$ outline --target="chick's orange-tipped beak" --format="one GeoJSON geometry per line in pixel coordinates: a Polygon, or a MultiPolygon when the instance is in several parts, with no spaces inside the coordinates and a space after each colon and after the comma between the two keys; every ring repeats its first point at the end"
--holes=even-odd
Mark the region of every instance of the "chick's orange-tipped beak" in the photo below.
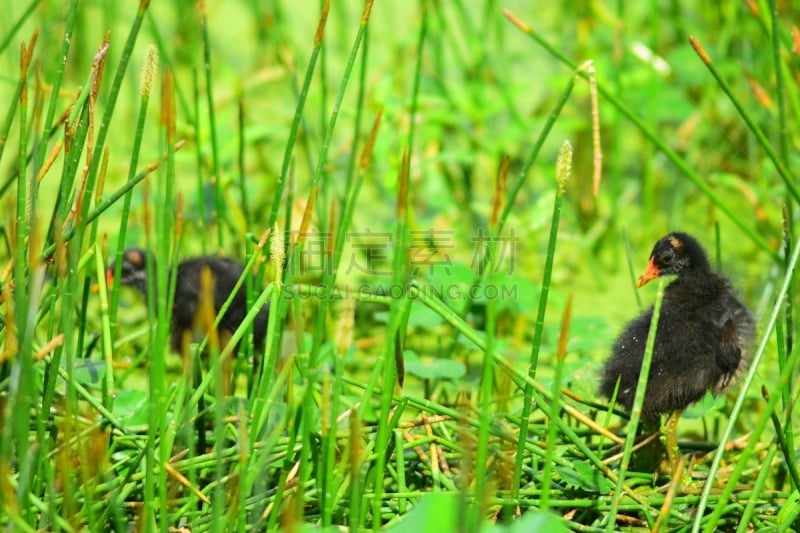
{"type": "Polygon", "coordinates": [[[651,258],[647,266],[643,272],[638,279],[636,284],[638,289],[650,281],[658,277],[660,273],[659,269],[655,266],[653,258],[651,258]]]}

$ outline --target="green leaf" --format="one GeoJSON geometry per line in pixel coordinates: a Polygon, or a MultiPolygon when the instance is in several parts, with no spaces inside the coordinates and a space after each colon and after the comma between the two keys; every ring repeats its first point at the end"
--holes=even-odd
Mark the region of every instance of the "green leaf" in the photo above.
{"type": "Polygon", "coordinates": [[[572,486],[591,492],[607,494],[614,488],[614,484],[603,476],[594,466],[585,461],[573,462],[572,468],[561,466],[556,468],[556,470],[565,484],[572,486]]]}
{"type": "MultiPolygon", "coordinates": [[[[409,513],[397,524],[386,531],[390,533],[458,533],[464,526],[462,512],[457,495],[450,493],[429,493],[424,495],[409,513]]],[[[519,520],[510,525],[501,525],[484,522],[478,531],[486,533],[565,533],[569,530],[561,517],[550,512],[535,509],[528,512],[519,520]]]]}
{"type": "Polygon", "coordinates": [[[509,533],[565,533],[569,530],[561,517],[547,511],[543,511],[539,509],[534,509],[524,514],[526,515],[516,522],[509,528],[509,533]]]}
{"type": "Polygon", "coordinates": [[[791,530],[800,513],[800,494],[796,489],[789,497],[785,503],[781,506],[777,516],[778,531],[786,531],[791,530]]]}
{"type": "Polygon", "coordinates": [[[95,384],[100,382],[105,375],[105,363],[101,361],[88,359],[76,360],[75,367],[75,371],[74,375],[78,382],[84,384],[95,384]]]}
{"type": "Polygon", "coordinates": [[[456,530],[458,518],[458,501],[455,494],[438,492],[425,494],[407,515],[396,525],[388,529],[387,532],[396,533],[444,533],[456,530]]]}
{"type": "MultiPolygon", "coordinates": [[[[563,518],[550,512],[537,509],[532,509],[526,513],[522,518],[509,526],[497,531],[499,533],[502,531],[509,533],[565,533],[569,531],[563,518]]],[[[493,530],[487,529],[483,529],[480,533],[487,533],[493,530]]]]}
{"type": "Polygon", "coordinates": [[[120,389],[115,397],[114,404],[114,413],[122,424],[129,425],[145,425],[149,422],[148,401],[148,394],[144,391],[132,389],[128,390],[120,389]]]}
{"type": "Polygon", "coordinates": [[[429,357],[421,358],[415,352],[408,350],[404,350],[404,356],[406,373],[411,374],[424,379],[435,379],[439,378],[452,379],[457,379],[463,377],[466,373],[466,368],[462,362],[445,359],[429,357]]]}

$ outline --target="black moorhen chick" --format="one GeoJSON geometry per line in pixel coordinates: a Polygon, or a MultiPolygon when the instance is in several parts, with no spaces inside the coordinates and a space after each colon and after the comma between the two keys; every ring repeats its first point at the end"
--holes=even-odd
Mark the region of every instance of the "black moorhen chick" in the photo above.
{"type": "MultiPolygon", "coordinates": [[[[734,380],[738,371],[746,365],[755,339],[755,321],[747,307],[739,301],[729,281],[711,270],[706,254],[698,242],[687,233],[673,232],[660,239],[654,246],[647,266],[637,282],[637,288],[658,277],[673,274],[678,277],[665,288],[642,410],[643,421],[647,423],[658,422],[662,413],[673,413],[667,428],[667,452],[674,471],[677,462],[677,443],[674,432],[678,417],[684,408],[702,398],[707,391],[717,394],[734,380]]],[[[652,306],[627,325],[613,346],[612,353],[605,366],[599,392],[610,399],[620,381],[616,401],[628,411],[632,409],[653,311],[652,306]]]]}
{"type": "MultiPolygon", "coordinates": [[[[200,295],[200,277],[203,268],[209,268],[214,284],[214,310],[217,315],[237,283],[245,268],[234,260],[213,256],[202,256],[184,260],[177,265],[176,284],[171,330],[171,348],[180,354],[184,336],[192,337],[200,295]]],[[[123,253],[119,284],[135,287],[146,297],[147,289],[147,268],[148,252],[138,248],[128,248],[123,253]]],[[[242,322],[248,311],[246,303],[246,292],[243,285],[236,294],[221,320],[218,328],[222,341],[229,339],[242,322]]],[[[258,348],[263,347],[266,334],[268,315],[268,304],[259,311],[253,322],[254,345],[258,348]]],[[[110,287],[114,280],[115,265],[113,261],[107,269],[107,283],[110,287]]]]}
{"type": "MultiPolygon", "coordinates": [[[[171,328],[171,348],[185,358],[188,353],[188,343],[194,333],[201,296],[201,274],[204,268],[209,269],[213,283],[213,307],[215,315],[219,313],[244,271],[244,267],[235,261],[214,256],[202,256],[184,260],[177,265],[175,292],[171,328]]],[[[149,253],[140,248],[129,248],[123,252],[119,284],[134,287],[147,298],[147,274],[148,260],[154,265],[149,253]]],[[[228,342],[247,314],[246,290],[243,285],[234,296],[218,327],[221,349],[228,342]]],[[[261,352],[265,341],[268,318],[268,304],[259,310],[253,322],[254,344],[257,350],[253,357],[253,376],[257,375],[261,352]]],[[[199,413],[194,424],[198,435],[196,451],[199,456],[206,452],[206,430],[205,403],[202,397],[197,407],[199,413]]],[[[114,282],[115,262],[111,262],[106,272],[107,285],[111,286],[114,282]]],[[[199,370],[196,366],[193,370],[194,386],[200,383],[199,370]]],[[[224,395],[229,389],[229,379],[223,379],[222,385],[224,395]]],[[[231,376],[228,364],[223,364],[223,375],[231,376]]]]}

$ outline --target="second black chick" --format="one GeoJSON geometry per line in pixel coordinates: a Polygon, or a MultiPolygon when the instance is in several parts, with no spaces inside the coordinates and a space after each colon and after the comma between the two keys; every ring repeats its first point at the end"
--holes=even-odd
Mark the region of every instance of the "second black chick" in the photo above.
{"type": "MultiPolygon", "coordinates": [[[[244,271],[244,267],[234,260],[213,256],[201,256],[183,260],[177,265],[176,282],[171,328],[171,348],[180,354],[185,336],[193,337],[201,295],[201,273],[204,268],[209,269],[213,283],[213,307],[215,314],[219,313],[244,271]]],[[[146,297],[147,291],[147,268],[149,252],[138,248],[129,248],[123,252],[119,284],[136,288],[146,297]]],[[[234,296],[230,305],[221,319],[218,327],[221,337],[230,337],[242,323],[248,312],[246,297],[246,290],[243,284],[234,296]]],[[[268,305],[264,305],[259,311],[253,322],[254,345],[258,349],[263,347],[266,335],[268,316],[268,305]]],[[[113,261],[107,269],[107,283],[109,287],[114,281],[115,264],[113,261]]]]}
{"type": "MultiPolygon", "coordinates": [[[[755,320],[746,306],[739,301],[729,281],[711,270],[706,254],[697,241],[686,233],[673,232],[660,239],[654,246],[649,263],[637,283],[638,288],[657,277],[673,274],[678,277],[665,288],[642,412],[644,420],[657,420],[662,414],[681,410],[702,398],[709,389],[716,395],[732,382],[739,370],[746,366],[755,339],[755,320]]],[[[653,312],[652,306],[628,324],[613,346],[612,353],[605,366],[600,391],[603,396],[611,398],[619,379],[619,389],[616,400],[628,411],[632,408],[653,312]]]]}

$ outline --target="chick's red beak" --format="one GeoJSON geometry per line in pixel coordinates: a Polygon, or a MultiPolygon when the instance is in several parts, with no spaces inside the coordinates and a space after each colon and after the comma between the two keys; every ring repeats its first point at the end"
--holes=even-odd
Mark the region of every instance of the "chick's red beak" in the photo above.
{"type": "MultiPolygon", "coordinates": [[[[113,280],[113,271],[109,269],[106,272],[106,288],[111,287],[113,280]]],[[[90,291],[95,294],[99,292],[100,288],[98,282],[92,284],[90,291]]]]}
{"type": "Polygon", "coordinates": [[[649,262],[647,266],[638,279],[636,284],[638,289],[650,281],[658,277],[660,273],[659,269],[656,266],[652,257],[651,257],[649,262]]]}

